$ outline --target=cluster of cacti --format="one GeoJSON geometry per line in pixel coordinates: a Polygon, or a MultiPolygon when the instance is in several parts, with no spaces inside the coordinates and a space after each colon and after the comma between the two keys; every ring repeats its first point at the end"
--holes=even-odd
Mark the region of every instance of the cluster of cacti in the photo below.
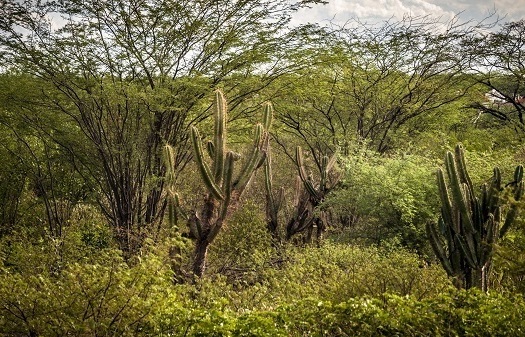
{"type": "MultiPolygon", "coordinates": [[[[311,229],[313,229],[313,224],[315,220],[313,216],[314,206],[310,199],[310,194],[306,190],[300,176],[297,176],[295,185],[294,208],[292,215],[288,221],[286,229],[286,239],[290,241],[295,234],[304,232],[305,230],[309,230],[308,236],[311,236],[311,229]]],[[[307,236],[307,241],[310,241],[307,236]]]]}
{"type": "MultiPolygon", "coordinates": [[[[505,213],[504,220],[503,215],[501,194],[503,190],[500,171],[496,167],[490,183],[482,185],[482,194],[480,198],[475,195],[473,185],[466,168],[463,148],[459,144],[455,150],[455,155],[449,152],[445,156],[445,168],[448,179],[448,186],[442,169],[437,170],[437,179],[442,206],[437,228],[432,224],[427,224],[427,231],[434,251],[447,273],[454,279],[455,285],[459,288],[478,287],[486,290],[495,242],[507,232],[517,215],[517,206],[514,202],[505,213]]],[[[513,182],[507,185],[512,189],[512,195],[517,202],[522,196],[524,187],[522,166],[518,166],[515,170],[513,182]]]]}
{"type": "Polygon", "coordinates": [[[306,190],[310,195],[310,196],[317,206],[321,201],[322,201],[332,186],[328,186],[329,184],[329,174],[333,167],[336,162],[337,157],[334,154],[330,159],[327,155],[322,156],[320,163],[318,166],[320,173],[320,180],[318,185],[314,187],[312,175],[306,175],[306,171],[301,147],[298,146],[296,149],[296,161],[298,168],[300,178],[304,185],[306,190]]]}
{"type": "MultiPolygon", "coordinates": [[[[208,163],[202,144],[199,132],[196,127],[191,127],[191,139],[194,150],[194,158],[208,192],[200,212],[195,212],[187,217],[190,232],[196,243],[193,265],[194,275],[201,276],[205,269],[206,257],[209,244],[215,239],[232,209],[236,209],[240,196],[258,168],[262,165],[266,157],[266,151],[268,132],[271,121],[271,107],[266,107],[262,123],[256,124],[253,145],[245,162],[238,174],[234,179],[234,164],[241,156],[233,151],[228,151],[226,147],[227,140],[226,135],[227,110],[226,101],[221,91],[215,91],[214,118],[215,123],[213,140],[207,143],[207,153],[211,160],[211,167],[208,163]]],[[[175,193],[173,201],[177,201],[175,193]]],[[[177,208],[177,203],[172,207],[177,208]]]]}
{"type": "Polygon", "coordinates": [[[296,187],[296,193],[295,216],[289,222],[287,226],[287,237],[290,238],[295,234],[308,229],[308,235],[307,240],[309,242],[315,225],[317,228],[317,236],[319,239],[325,229],[325,224],[323,220],[323,214],[316,216],[311,216],[314,208],[318,206],[324,199],[328,193],[340,179],[336,178],[330,181],[329,176],[336,162],[337,158],[335,154],[330,158],[326,155],[322,156],[320,161],[317,166],[320,173],[320,179],[318,184],[314,184],[313,175],[307,175],[302,151],[301,147],[296,147],[296,163],[298,168],[299,178],[302,183],[305,192],[302,192],[299,186],[296,187]]]}

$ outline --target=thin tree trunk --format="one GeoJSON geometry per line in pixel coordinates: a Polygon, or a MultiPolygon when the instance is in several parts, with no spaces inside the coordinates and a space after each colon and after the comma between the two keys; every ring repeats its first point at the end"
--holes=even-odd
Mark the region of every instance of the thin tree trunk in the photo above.
{"type": "Polygon", "coordinates": [[[197,239],[194,254],[193,268],[193,272],[195,276],[200,277],[203,275],[206,268],[206,264],[207,252],[209,244],[208,239],[197,239]]]}

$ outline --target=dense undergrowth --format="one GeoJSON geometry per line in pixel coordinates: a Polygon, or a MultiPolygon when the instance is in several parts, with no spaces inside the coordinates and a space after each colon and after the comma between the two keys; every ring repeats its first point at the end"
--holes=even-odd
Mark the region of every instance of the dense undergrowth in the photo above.
{"type": "MultiPolygon", "coordinates": [[[[363,293],[356,297],[348,297],[348,293],[359,291],[352,282],[340,282],[340,288],[315,294],[312,290],[324,286],[314,279],[306,283],[294,279],[296,291],[304,291],[309,296],[301,299],[274,288],[271,294],[264,295],[273,298],[273,306],[269,303],[253,305],[250,296],[257,297],[265,286],[264,282],[237,293],[222,278],[206,278],[192,285],[173,285],[169,272],[160,260],[151,254],[130,268],[116,256],[109,254],[107,264],[71,264],[58,273],[41,273],[26,275],[3,269],[0,290],[2,335],[51,336],[252,336],[521,336],[525,330],[525,300],[518,294],[481,293],[477,291],[459,291],[441,284],[444,291],[423,296],[394,294],[398,288],[376,297],[363,293]],[[245,307],[239,307],[240,296],[244,296],[245,307]]],[[[427,278],[426,282],[436,285],[438,281],[427,278]]],[[[283,277],[283,284],[292,281],[283,277]]]]}
{"type": "MultiPolygon", "coordinates": [[[[103,240],[104,232],[100,229],[70,231],[65,240],[58,245],[45,241],[29,243],[11,238],[2,242],[2,268],[0,274],[0,335],[7,336],[360,336],[520,336],[525,332],[525,300],[522,294],[492,291],[487,294],[475,290],[459,291],[454,288],[439,265],[427,263],[417,255],[401,249],[369,247],[332,242],[329,238],[319,246],[263,245],[265,232],[255,223],[252,231],[238,229],[240,224],[234,221],[221,240],[236,241],[240,244],[234,256],[223,253],[220,240],[212,252],[209,275],[198,280],[174,278],[167,247],[178,246],[183,255],[190,245],[181,238],[173,238],[161,244],[152,242],[145,247],[140,255],[125,262],[122,253],[103,240]],[[255,237],[261,238],[255,245],[255,237]]],[[[233,219],[241,220],[251,214],[249,210],[233,219]]]]}

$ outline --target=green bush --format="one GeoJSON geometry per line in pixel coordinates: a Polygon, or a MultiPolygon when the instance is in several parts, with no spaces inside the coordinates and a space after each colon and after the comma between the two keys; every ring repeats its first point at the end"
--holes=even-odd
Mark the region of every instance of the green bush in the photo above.
{"type": "Polygon", "coordinates": [[[390,295],[383,301],[371,298],[358,298],[334,305],[329,302],[323,302],[312,300],[304,300],[278,310],[284,328],[288,330],[290,336],[482,336],[522,336],[525,332],[525,302],[522,296],[505,296],[498,294],[486,294],[473,290],[467,292],[451,290],[440,295],[420,301],[413,298],[390,295]]]}
{"type": "Polygon", "coordinates": [[[324,301],[339,303],[354,297],[370,296],[380,298],[389,293],[402,296],[409,295],[418,298],[425,298],[438,294],[451,285],[448,278],[439,265],[428,265],[415,254],[400,250],[388,250],[383,248],[367,247],[360,247],[327,242],[320,247],[291,248],[282,255],[284,261],[279,269],[270,269],[265,271],[264,281],[246,290],[241,294],[236,295],[242,299],[231,300],[238,303],[243,299],[252,304],[257,304],[259,308],[271,308],[277,305],[312,297],[324,301]]]}
{"type": "Polygon", "coordinates": [[[22,274],[32,274],[50,271],[57,272],[72,263],[104,263],[105,252],[114,248],[113,234],[102,215],[97,212],[93,207],[83,205],[77,206],[72,215],[73,222],[64,226],[61,237],[55,237],[35,226],[20,227],[10,233],[0,238],[0,265],[4,265],[22,274]]]}
{"type": "MultiPolygon", "coordinates": [[[[441,294],[429,293],[421,299],[411,295],[384,293],[380,297],[362,296],[350,298],[327,296],[327,292],[315,293],[322,288],[320,284],[302,299],[280,294],[282,302],[250,309],[250,304],[245,304],[244,308],[236,308],[229,296],[238,292],[224,282],[224,278],[216,280],[205,278],[193,284],[175,285],[171,282],[171,273],[162,259],[153,254],[146,253],[131,266],[125,263],[117,252],[109,252],[95,264],[72,263],[57,274],[46,273],[24,274],[4,268],[0,272],[0,336],[263,336],[481,336],[522,336],[525,332],[525,299],[520,295],[491,293],[487,294],[476,291],[458,291],[449,286],[441,294]]],[[[332,284],[349,285],[346,279],[336,280],[343,274],[325,275],[325,280],[333,279],[332,284]]],[[[311,287],[313,283],[301,284],[307,277],[294,283],[296,287],[311,287]]],[[[343,267],[343,259],[337,259],[329,265],[343,267]]],[[[370,265],[378,262],[371,258],[370,265]]]]}
{"type": "Polygon", "coordinates": [[[210,247],[208,263],[208,273],[219,273],[226,276],[232,282],[250,284],[256,281],[264,268],[268,268],[271,261],[275,256],[275,250],[272,246],[272,238],[266,227],[264,214],[258,208],[256,204],[247,202],[243,207],[233,214],[231,218],[227,221],[226,225],[210,247]]]}
{"type": "Polygon", "coordinates": [[[0,274],[0,324],[4,333],[34,336],[59,336],[91,334],[96,331],[98,335],[115,336],[126,336],[147,335],[150,325],[147,316],[156,309],[165,297],[170,285],[169,278],[157,259],[151,257],[133,267],[128,267],[117,253],[107,253],[105,264],[70,264],[57,274],[45,273],[23,274],[4,268],[0,274]]]}
{"type": "Polygon", "coordinates": [[[425,230],[425,223],[434,219],[439,209],[434,173],[436,165],[435,161],[414,155],[397,155],[390,157],[382,157],[372,151],[366,151],[344,158],[345,171],[341,188],[330,195],[322,206],[332,209],[338,218],[345,216],[349,216],[359,220],[348,229],[351,238],[360,238],[367,242],[378,244],[389,242],[396,242],[421,253],[429,253],[425,230]]]}

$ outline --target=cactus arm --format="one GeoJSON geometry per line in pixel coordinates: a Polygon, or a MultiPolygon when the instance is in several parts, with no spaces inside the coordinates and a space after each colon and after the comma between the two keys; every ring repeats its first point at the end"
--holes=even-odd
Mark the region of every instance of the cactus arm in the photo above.
{"type": "MultiPolygon", "coordinates": [[[[443,171],[438,167],[437,173],[437,178],[439,194],[441,200],[442,208],[442,213],[443,219],[446,224],[454,224],[454,218],[449,193],[445,180],[443,171]]],[[[454,231],[457,229],[453,227],[454,231]]]]}
{"type": "Polygon", "coordinates": [[[261,160],[261,156],[264,156],[264,152],[260,148],[261,141],[263,132],[263,127],[261,124],[257,124],[255,130],[254,145],[252,149],[251,153],[239,175],[234,183],[234,189],[243,190],[251,178],[255,170],[259,164],[261,160]]]}
{"type": "Polygon", "coordinates": [[[208,141],[207,143],[207,147],[206,147],[209,157],[213,159],[215,156],[215,146],[212,141],[208,141]]]}
{"type": "Polygon", "coordinates": [[[196,127],[191,127],[191,134],[192,142],[195,152],[195,157],[199,170],[204,181],[207,187],[214,197],[220,200],[225,199],[220,189],[212,178],[211,170],[205,161],[201,143],[199,133],[196,127]]]}
{"type": "Polygon", "coordinates": [[[499,202],[499,195],[501,188],[501,174],[499,168],[495,167],[493,171],[493,175],[491,184],[489,188],[488,202],[487,207],[487,211],[490,212],[495,208],[496,208],[499,202]]]}
{"type": "Polygon", "coordinates": [[[303,158],[302,151],[301,147],[298,146],[296,149],[296,161],[298,166],[299,176],[309,194],[316,199],[319,199],[319,195],[308,176],[306,174],[304,167],[304,163],[303,158]]]}
{"type": "Polygon", "coordinates": [[[304,168],[304,164],[302,151],[301,147],[298,146],[296,149],[296,160],[299,170],[299,175],[302,181],[306,181],[307,180],[307,176],[304,168]]]}
{"type": "Polygon", "coordinates": [[[514,177],[514,181],[518,184],[523,180],[524,170],[522,165],[518,165],[515,170],[514,177]]]}
{"type": "Polygon", "coordinates": [[[469,186],[470,190],[473,191],[473,185],[470,177],[466,168],[466,165],[464,155],[464,149],[461,144],[458,144],[455,149],[455,153],[456,155],[455,157],[457,166],[461,181],[465,183],[469,186]]]}
{"type": "MultiPolygon", "coordinates": [[[[518,214],[519,206],[515,203],[513,203],[510,208],[505,219],[505,221],[503,225],[500,230],[499,237],[503,237],[507,232],[510,227],[516,218],[518,214]]],[[[514,196],[515,201],[519,201],[522,198],[524,190],[524,182],[522,181],[517,185],[516,190],[514,196]]]]}
{"type": "Polygon", "coordinates": [[[325,168],[326,172],[330,172],[333,168],[337,161],[337,154],[333,154],[331,158],[328,161],[325,168]]]}
{"type": "Polygon", "coordinates": [[[476,269],[478,268],[478,264],[476,260],[476,255],[471,251],[465,238],[457,234],[456,237],[458,243],[463,253],[463,255],[471,268],[476,269]]]}
{"type": "MultiPolygon", "coordinates": [[[[447,152],[445,163],[451,187],[451,194],[454,200],[454,204],[458,206],[463,222],[466,227],[467,231],[472,233],[476,231],[469,215],[469,212],[467,200],[465,200],[466,192],[462,185],[458,172],[453,154],[451,152],[447,152]]],[[[464,185],[468,186],[467,184],[464,185]]]]}
{"type": "Polygon", "coordinates": [[[273,107],[271,103],[269,102],[267,102],[264,107],[263,120],[263,126],[265,131],[269,131],[273,118],[273,107]]]}
{"type": "Polygon", "coordinates": [[[487,233],[485,242],[482,243],[481,256],[481,262],[483,265],[489,261],[493,251],[493,246],[498,236],[498,227],[497,229],[498,224],[495,219],[491,214],[487,222],[487,233]]]}
{"type": "Polygon", "coordinates": [[[484,224],[484,222],[486,218],[483,217],[482,210],[481,206],[482,207],[481,203],[477,197],[474,197],[474,199],[471,204],[472,204],[471,211],[472,217],[472,221],[474,224],[476,229],[476,233],[480,238],[484,236],[486,234],[486,230],[484,224]]]}
{"type": "Polygon", "coordinates": [[[234,183],[234,189],[241,191],[246,187],[253,175],[257,167],[259,162],[264,158],[264,153],[257,148],[252,155],[246,163],[246,164],[234,183]]]}
{"type": "Polygon", "coordinates": [[[169,222],[172,226],[176,224],[177,216],[179,213],[184,219],[188,220],[188,216],[184,211],[180,205],[180,199],[179,194],[175,192],[171,186],[167,188],[168,194],[170,198],[168,206],[169,206],[169,212],[168,217],[169,215],[169,222]]]}
{"type": "Polygon", "coordinates": [[[268,157],[267,158],[264,165],[264,169],[265,185],[266,195],[268,199],[267,201],[273,210],[274,208],[275,210],[275,201],[273,195],[272,177],[271,166],[271,159],[272,158],[268,157]]]}
{"type": "Polygon", "coordinates": [[[226,128],[225,126],[226,122],[226,101],[221,91],[216,89],[215,94],[215,117],[214,140],[213,139],[214,149],[213,165],[214,181],[218,184],[220,184],[222,178],[224,166],[225,146],[226,146],[225,142],[226,136],[225,132],[226,128]]]}
{"type": "Polygon", "coordinates": [[[431,245],[436,255],[442,264],[448,275],[455,275],[454,270],[448,258],[445,250],[439,238],[439,236],[433,224],[427,222],[426,227],[427,234],[430,240],[431,245]]]}
{"type": "Polygon", "coordinates": [[[276,211],[277,212],[281,207],[284,200],[284,196],[285,188],[283,187],[281,187],[277,195],[277,198],[274,198],[274,207],[276,211]]]}
{"type": "Polygon", "coordinates": [[[168,144],[167,143],[164,147],[164,155],[163,157],[164,161],[164,165],[166,168],[166,180],[168,184],[172,184],[175,180],[175,169],[176,165],[175,158],[175,154],[173,148],[173,147],[168,144]]]}
{"type": "Polygon", "coordinates": [[[328,172],[327,168],[329,160],[328,155],[327,157],[326,155],[322,157],[321,162],[321,174],[320,189],[322,192],[325,188],[327,183],[328,176],[328,172]]]}
{"type": "Polygon", "coordinates": [[[222,204],[221,218],[226,218],[227,213],[230,203],[232,188],[232,179],[234,167],[234,155],[232,152],[228,152],[226,156],[223,181],[224,191],[224,195],[225,197],[222,204]]]}
{"type": "Polygon", "coordinates": [[[489,200],[490,196],[489,195],[489,187],[487,183],[484,183],[481,187],[481,203],[482,215],[485,219],[488,215],[489,214],[484,211],[488,210],[489,200]]]}
{"type": "MultiPolygon", "coordinates": [[[[271,159],[270,152],[268,152],[268,155],[264,163],[264,175],[266,203],[266,210],[267,220],[270,221],[270,225],[272,229],[272,231],[276,232],[278,225],[278,214],[281,207],[282,202],[284,193],[284,186],[279,191],[277,197],[274,197],[273,191],[273,187],[271,165],[271,159]]],[[[269,145],[266,147],[269,148],[269,145]]]]}
{"type": "Polygon", "coordinates": [[[255,167],[255,170],[259,169],[265,162],[267,157],[267,152],[266,150],[262,150],[260,153],[260,155],[257,163],[255,167]]]}

